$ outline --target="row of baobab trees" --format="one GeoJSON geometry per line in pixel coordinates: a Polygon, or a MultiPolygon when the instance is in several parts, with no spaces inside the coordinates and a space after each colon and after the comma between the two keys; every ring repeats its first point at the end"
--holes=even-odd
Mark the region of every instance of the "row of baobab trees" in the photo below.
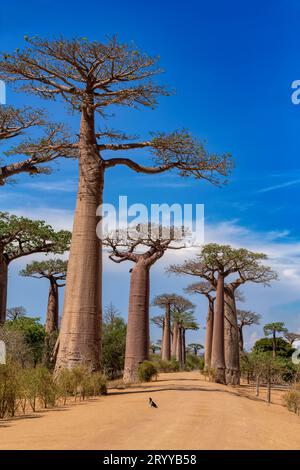
{"type": "MultiPolygon", "coordinates": [[[[64,124],[49,122],[45,112],[27,107],[20,109],[4,105],[0,110],[0,140],[5,144],[15,141],[15,145],[5,152],[0,170],[0,182],[3,186],[12,178],[21,173],[36,175],[51,172],[51,161],[66,158],[73,160],[79,171],[78,188],[67,270],[62,322],[55,352],[55,372],[84,363],[93,370],[101,369],[102,255],[102,238],[97,235],[96,227],[103,214],[97,208],[101,207],[105,182],[116,166],[123,166],[139,174],[155,175],[168,171],[175,171],[182,177],[192,177],[217,185],[221,184],[232,169],[231,155],[209,153],[205,147],[186,130],[152,133],[149,139],[139,140],[108,127],[105,122],[110,111],[117,113],[119,108],[155,107],[160,97],[169,95],[167,88],[156,84],[152,78],[161,71],[157,68],[157,59],[139,51],[135,46],[119,43],[115,37],[105,43],[79,38],[70,40],[61,38],[52,40],[25,37],[26,46],[3,54],[0,61],[0,78],[20,91],[35,95],[44,100],[55,100],[66,105],[78,118],[78,127],[67,131],[64,124]],[[146,164],[142,164],[131,154],[138,149],[149,152],[146,164]],[[27,138],[22,135],[34,128],[39,130],[27,138]]],[[[174,266],[169,269],[178,274],[196,275],[206,281],[205,296],[215,291],[214,316],[210,299],[210,314],[207,329],[207,362],[216,372],[216,381],[225,382],[225,359],[227,382],[238,380],[238,359],[235,348],[235,330],[234,295],[238,286],[247,281],[268,283],[276,275],[259,263],[265,256],[241,250],[235,251],[229,247],[218,248],[214,245],[204,249],[195,261],[188,261],[182,266],[174,266]],[[237,279],[225,285],[225,280],[236,272],[237,279]]],[[[134,381],[136,372],[136,364],[147,357],[149,337],[149,288],[150,268],[171,246],[172,239],[154,238],[150,235],[141,243],[138,239],[120,248],[118,240],[107,239],[105,243],[113,261],[120,262],[127,260],[132,262],[125,369],[124,375],[125,381],[134,381]]],[[[66,242],[67,233],[54,233],[48,226],[36,223],[40,237],[36,245],[27,235],[19,245],[17,231],[12,239],[4,233],[4,243],[0,244],[1,312],[3,322],[5,314],[7,271],[10,260],[33,252],[46,251],[63,251],[59,238],[66,242]]],[[[23,219],[22,223],[30,225],[35,222],[23,219]]]]}

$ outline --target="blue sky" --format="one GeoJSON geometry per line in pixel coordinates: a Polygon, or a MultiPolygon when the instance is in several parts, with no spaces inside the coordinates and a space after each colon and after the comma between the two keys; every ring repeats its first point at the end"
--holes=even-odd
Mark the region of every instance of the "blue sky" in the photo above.
{"type": "MultiPolygon", "coordinates": [[[[162,98],[156,110],[122,110],[109,122],[113,127],[146,137],[149,131],[168,130],[187,127],[200,139],[205,139],[211,151],[232,153],[236,166],[228,185],[223,188],[216,188],[204,182],[185,180],[171,174],[158,177],[139,176],[123,168],[112,169],[108,176],[105,192],[105,201],[115,203],[119,195],[127,195],[130,203],[205,203],[206,241],[225,242],[269,253],[271,263],[280,273],[280,282],[268,289],[254,286],[245,287],[246,303],[242,306],[260,312],[266,321],[286,321],[288,328],[300,331],[300,265],[299,210],[298,199],[300,183],[299,143],[300,107],[291,103],[291,82],[300,78],[300,63],[298,59],[300,6],[299,1],[269,0],[262,2],[219,1],[209,2],[188,0],[184,3],[154,0],[150,3],[129,0],[112,2],[90,1],[85,7],[80,1],[15,1],[1,5],[0,28],[1,49],[9,51],[24,44],[23,35],[82,37],[100,41],[116,33],[121,41],[134,41],[140,49],[152,55],[159,55],[161,65],[166,71],[156,80],[177,90],[174,96],[162,98]]],[[[0,209],[45,219],[57,227],[71,224],[75,201],[77,174],[75,163],[60,161],[51,176],[36,178],[20,176],[15,186],[1,188],[0,209]]],[[[24,304],[30,314],[44,315],[48,286],[42,282],[20,278],[16,275],[26,260],[11,265],[10,275],[9,306],[24,304]]],[[[120,267],[105,263],[104,303],[113,301],[126,317],[128,290],[128,265],[120,267]],[[118,297],[112,285],[112,277],[118,283],[118,297]]],[[[55,119],[67,122],[76,129],[79,117],[67,115],[62,105],[39,101],[28,95],[17,94],[8,88],[8,104],[21,105],[27,104],[45,106],[55,119]]],[[[166,277],[164,268],[172,259],[168,257],[152,270],[152,295],[166,290],[178,292],[193,279],[166,277]]],[[[206,307],[204,300],[197,299],[197,315],[203,327],[206,307]]],[[[260,327],[248,332],[249,345],[261,331],[260,327]]],[[[139,158],[146,161],[147,155],[144,151],[139,158]]],[[[192,333],[189,338],[197,341],[197,334],[192,333]]],[[[154,339],[160,334],[153,330],[154,339]]]]}

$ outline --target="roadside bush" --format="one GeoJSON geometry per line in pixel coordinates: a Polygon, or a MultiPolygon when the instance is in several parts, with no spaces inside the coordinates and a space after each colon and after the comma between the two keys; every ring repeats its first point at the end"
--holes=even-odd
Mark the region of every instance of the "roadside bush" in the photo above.
{"type": "Polygon", "coordinates": [[[294,387],[286,393],[283,396],[283,403],[285,407],[287,407],[288,410],[298,414],[300,413],[300,387],[298,383],[298,386],[294,387]]]}
{"type": "Polygon", "coordinates": [[[175,372],[179,370],[179,363],[174,359],[173,359],[170,361],[162,360],[159,356],[157,357],[151,361],[155,366],[159,372],[165,372],[163,373],[171,372],[175,372]]]}
{"type": "Polygon", "coordinates": [[[20,379],[19,366],[16,364],[11,362],[7,364],[0,365],[0,418],[2,419],[7,416],[14,416],[18,407],[18,402],[20,386],[20,379]]]}
{"type": "Polygon", "coordinates": [[[187,354],[186,357],[185,370],[191,371],[192,370],[202,370],[204,367],[204,359],[197,356],[194,354],[187,354]]]}
{"type": "Polygon", "coordinates": [[[153,377],[157,377],[158,373],[158,370],[154,363],[149,361],[145,361],[139,365],[138,370],[138,377],[141,382],[149,382],[151,381],[153,377]]]}

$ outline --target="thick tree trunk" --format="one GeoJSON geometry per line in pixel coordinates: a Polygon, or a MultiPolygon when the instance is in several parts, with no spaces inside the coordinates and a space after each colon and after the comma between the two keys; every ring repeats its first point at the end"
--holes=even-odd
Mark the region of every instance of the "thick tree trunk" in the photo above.
{"type": "Polygon", "coordinates": [[[239,347],[240,353],[243,353],[244,351],[244,344],[243,331],[243,327],[241,326],[237,329],[239,329],[239,347]]]}
{"type": "Polygon", "coordinates": [[[101,336],[101,299],[102,287],[101,283],[102,273],[102,244],[96,233],[98,219],[96,215],[97,208],[102,202],[104,178],[104,171],[100,163],[95,136],[93,111],[84,109],[82,114],[79,146],[80,150],[79,171],[79,183],[77,200],[68,265],[64,305],[60,334],[58,342],[55,371],[55,375],[63,368],[71,368],[78,365],[87,365],[92,371],[100,370],[101,336]]]}
{"type": "Polygon", "coordinates": [[[213,335],[212,348],[211,363],[211,367],[214,373],[214,379],[216,383],[220,383],[225,384],[225,368],[224,345],[224,276],[222,272],[219,272],[218,277],[216,294],[215,307],[214,318],[213,335]]]}
{"type": "Polygon", "coordinates": [[[205,346],[205,371],[209,371],[211,367],[211,358],[212,346],[213,334],[214,312],[214,302],[211,300],[209,300],[209,304],[208,313],[206,321],[206,325],[205,346]]]}
{"type": "Polygon", "coordinates": [[[182,328],[178,327],[177,339],[176,344],[176,359],[179,363],[181,370],[183,366],[182,349],[182,328]]]}
{"type": "Polygon", "coordinates": [[[176,321],[174,321],[173,324],[173,335],[172,340],[171,355],[172,357],[176,357],[176,352],[178,337],[178,325],[176,321]]]}
{"type": "Polygon", "coordinates": [[[59,310],[58,287],[57,283],[54,279],[50,279],[50,286],[49,291],[47,311],[46,318],[46,323],[45,328],[46,334],[50,334],[58,330],[59,310]]]}
{"type": "Polygon", "coordinates": [[[182,330],[182,363],[184,367],[186,363],[186,331],[183,327],[182,330]]]}
{"type": "Polygon", "coordinates": [[[170,326],[171,319],[170,304],[166,305],[166,309],[164,323],[163,335],[162,348],[162,360],[170,361],[171,357],[171,324],[170,326]]]}
{"type": "Polygon", "coordinates": [[[4,255],[0,253],[0,324],[4,323],[6,319],[7,297],[8,274],[8,264],[6,260],[4,255]]]}
{"type": "Polygon", "coordinates": [[[138,381],[138,368],[139,364],[148,359],[149,343],[149,267],[142,258],[134,266],[131,273],[130,287],[129,308],[127,329],[124,374],[123,379],[125,383],[134,383],[138,381]]]}
{"type": "Polygon", "coordinates": [[[163,321],[162,330],[161,345],[160,355],[162,359],[163,354],[164,342],[164,333],[165,325],[165,321],[163,321]]]}
{"type": "Polygon", "coordinates": [[[224,323],[224,336],[225,354],[226,376],[226,384],[237,385],[240,383],[240,368],[239,345],[239,335],[237,319],[235,298],[233,289],[229,288],[225,288],[224,303],[225,314],[224,323]]]}

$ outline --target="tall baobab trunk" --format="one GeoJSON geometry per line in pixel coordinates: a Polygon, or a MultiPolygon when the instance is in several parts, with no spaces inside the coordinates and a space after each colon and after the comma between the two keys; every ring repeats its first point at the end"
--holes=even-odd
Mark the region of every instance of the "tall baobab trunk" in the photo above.
{"type": "Polygon", "coordinates": [[[211,367],[215,374],[215,382],[225,384],[225,368],[224,345],[224,276],[222,272],[218,272],[218,277],[216,293],[215,308],[214,316],[213,335],[212,348],[211,363],[211,367]]]}
{"type": "Polygon", "coordinates": [[[162,326],[162,330],[161,345],[160,355],[162,359],[163,354],[164,342],[164,333],[165,325],[165,321],[163,321],[162,326]]]}
{"type": "Polygon", "coordinates": [[[173,326],[173,336],[172,340],[171,355],[172,357],[176,357],[176,352],[178,337],[178,325],[176,321],[174,319],[173,326]]]}
{"type": "Polygon", "coordinates": [[[239,347],[240,353],[243,353],[244,351],[244,345],[243,330],[242,326],[239,326],[238,331],[239,329],[239,347]]]}
{"type": "Polygon", "coordinates": [[[171,319],[170,304],[167,304],[166,307],[163,332],[162,351],[162,360],[170,361],[171,357],[171,327],[170,322],[171,324],[171,319]]]}
{"type": "Polygon", "coordinates": [[[57,351],[55,371],[56,375],[63,368],[71,368],[78,365],[85,365],[95,371],[100,369],[101,337],[101,295],[102,287],[101,283],[102,271],[102,244],[96,233],[97,221],[96,212],[98,207],[102,202],[104,179],[104,171],[100,163],[95,136],[93,111],[87,107],[82,110],[79,146],[80,153],[79,168],[79,184],[68,265],[63,314],[61,328],[56,350],[57,351]]]}
{"type": "Polygon", "coordinates": [[[224,297],[224,307],[225,311],[224,326],[225,359],[226,371],[226,384],[236,385],[240,383],[240,369],[239,346],[239,334],[237,320],[235,297],[233,288],[225,288],[224,297]]]}
{"type": "Polygon", "coordinates": [[[211,358],[212,346],[213,334],[214,312],[214,300],[209,300],[209,304],[207,317],[206,322],[205,348],[205,370],[209,371],[211,367],[211,358]]]}
{"type": "Polygon", "coordinates": [[[180,327],[178,327],[177,339],[176,344],[176,359],[179,363],[181,369],[183,368],[183,364],[182,349],[182,338],[183,340],[182,333],[182,328],[180,327]]]}
{"type": "Polygon", "coordinates": [[[7,295],[8,273],[8,264],[6,260],[4,255],[0,253],[0,324],[4,323],[6,319],[7,295]]]}
{"type": "Polygon", "coordinates": [[[58,291],[58,287],[57,283],[54,279],[50,279],[50,286],[49,291],[47,311],[46,318],[46,323],[45,328],[46,334],[50,334],[58,330],[59,308],[58,291]]]}
{"type": "Polygon", "coordinates": [[[149,267],[142,258],[134,266],[131,273],[130,285],[129,308],[126,341],[124,375],[123,379],[125,383],[135,383],[138,379],[138,368],[139,364],[148,359],[149,343],[149,267]]]}
{"type": "Polygon", "coordinates": [[[182,363],[184,367],[186,363],[186,331],[183,327],[181,330],[182,334],[182,363]]]}

